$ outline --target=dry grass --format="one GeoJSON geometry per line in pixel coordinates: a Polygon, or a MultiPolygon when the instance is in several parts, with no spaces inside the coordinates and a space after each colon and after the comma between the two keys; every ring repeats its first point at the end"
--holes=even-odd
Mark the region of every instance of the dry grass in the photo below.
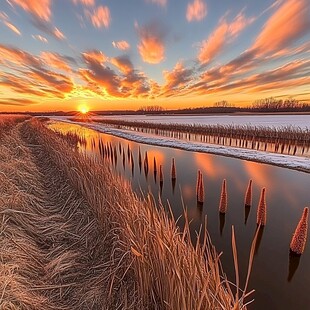
{"type": "MultiPolygon", "coordinates": [[[[226,281],[222,276],[220,269],[219,258],[209,240],[206,231],[201,232],[201,243],[197,242],[195,248],[191,243],[188,225],[182,234],[177,225],[161,207],[156,208],[150,198],[146,201],[139,200],[133,193],[129,187],[115,178],[99,159],[94,159],[85,158],[70,149],[63,146],[63,141],[51,136],[51,132],[36,123],[33,128],[33,135],[40,131],[39,143],[46,147],[46,153],[50,155],[59,168],[82,194],[95,213],[101,224],[104,235],[113,233],[113,254],[112,259],[117,261],[118,268],[110,271],[116,276],[111,278],[111,293],[113,286],[113,280],[119,278],[133,280],[137,297],[142,303],[144,308],[153,309],[231,309],[235,304],[235,300],[226,281]],[[64,150],[59,153],[59,149],[64,150]]],[[[245,301],[241,300],[238,304],[243,305],[245,301]]]]}
{"type": "MultiPolygon", "coordinates": [[[[110,270],[110,240],[103,238],[100,227],[85,200],[68,182],[57,168],[49,159],[39,145],[32,144],[30,149],[20,137],[20,124],[4,132],[1,143],[0,150],[1,161],[0,166],[0,282],[0,309],[82,309],[112,309],[119,306],[117,299],[113,300],[113,304],[106,298],[108,290],[106,276],[110,270]]],[[[115,285],[115,289],[122,295],[123,290],[115,285]]]]}
{"type": "Polygon", "coordinates": [[[184,231],[180,231],[176,223],[162,206],[155,206],[151,197],[141,200],[136,197],[129,186],[114,176],[99,158],[87,158],[80,154],[66,141],[35,120],[14,127],[4,135],[0,148],[1,164],[0,210],[1,214],[0,235],[0,269],[1,285],[0,309],[198,309],[245,309],[245,293],[232,288],[222,272],[219,257],[211,243],[205,228],[201,228],[196,245],[192,244],[187,219],[184,231]]]}

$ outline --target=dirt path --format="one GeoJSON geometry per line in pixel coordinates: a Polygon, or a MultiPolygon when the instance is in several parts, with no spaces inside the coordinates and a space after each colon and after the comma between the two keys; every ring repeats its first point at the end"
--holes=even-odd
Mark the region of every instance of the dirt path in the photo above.
{"type": "Polygon", "coordinates": [[[26,124],[16,126],[1,142],[0,207],[1,214],[0,233],[0,289],[0,309],[108,309],[105,279],[109,266],[104,264],[109,256],[108,240],[102,238],[98,224],[89,207],[81,196],[68,182],[34,138],[26,134],[26,124]]]}

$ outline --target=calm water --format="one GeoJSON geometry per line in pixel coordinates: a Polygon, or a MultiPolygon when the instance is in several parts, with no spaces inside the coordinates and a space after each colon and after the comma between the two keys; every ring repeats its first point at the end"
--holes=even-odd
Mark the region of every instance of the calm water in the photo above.
{"type": "Polygon", "coordinates": [[[300,259],[289,256],[289,246],[292,234],[300,218],[303,208],[309,205],[310,200],[309,181],[309,174],[274,166],[209,154],[191,152],[175,149],[141,144],[104,134],[76,125],[60,123],[54,123],[49,126],[63,132],[73,131],[77,133],[86,139],[86,145],[80,145],[81,151],[100,155],[99,140],[105,146],[110,145],[116,150],[117,161],[106,158],[101,160],[110,163],[112,170],[121,175],[131,183],[134,190],[138,193],[151,191],[156,200],[161,194],[162,202],[169,202],[176,217],[182,214],[182,199],[187,208],[189,216],[192,221],[191,225],[193,237],[207,214],[208,230],[218,252],[222,252],[221,261],[225,272],[230,280],[234,282],[234,273],[231,244],[231,226],[235,225],[241,279],[243,284],[245,279],[251,243],[256,229],[256,213],[261,187],[267,187],[267,225],[260,233],[255,253],[253,269],[251,275],[249,290],[256,289],[252,296],[256,300],[249,308],[250,310],[263,309],[310,309],[310,295],[308,291],[310,284],[310,246],[308,241],[305,252],[300,259]],[[195,189],[198,168],[203,173],[205,192],[205,201],[203,206],[197,206],[195,189]],[[219,215],[218,208],[222,182],[225,177],[227,181],[228,199],[228,212],[224,217],[219,215]],[[246,209],[244,205],[244,195],[249,179],[253,179],[253,207],[246,209]],[[153,165],[154,156],[158,169],[161,164],[163,168],[164,179],[161,193],[158,172],[155,179],[153,165]],[[176,160],[177,178],[175,184],[172,183],[170,174],[172,157],[176,160]],[[148,155],[149,167],[148,171],[144,170],[143,163],[146,151],[148,155]],[[142,158],[142,165],[140,170],[139,163],[139,148],[142,158]],[[133,166],[127,152],[128,148],[133,160],[133,166]]]}

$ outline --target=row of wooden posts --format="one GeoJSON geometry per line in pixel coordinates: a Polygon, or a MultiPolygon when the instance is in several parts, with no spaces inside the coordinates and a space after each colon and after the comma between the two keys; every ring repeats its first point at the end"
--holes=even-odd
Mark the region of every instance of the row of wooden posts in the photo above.
{"type": "MultiPolygon", "coordinates": [[[[301,218],[295,230],[290,244],[290,248],[292,252],[299,255],[304,252],[307,237],[308,219],[308,208],[306,207],[303,211],[301,218]]],[[[267,217],[266,198],[266,188],[262,188],[258,205],[256,221],[258,226],[265,226],[267,217]]],[[[203,203],[205,199],[203,176],[202,172],[198,169],[196,187],[196,197],[198,203],[203,203]]],[[[228,205],[227,200],[227,190],[226,179],[223,179],[219,205],[219,214],[226,214],[228,205]]],[[[117,157],[116,151],[116,147],[113,148],[111,143],[105,146],[103,142],[99,139],[99,147],[100,153],[106,154],[113,159],[117,157]]],[[[252,180],[250,180],[247,187],[244,200],[245,207],[252,207],[252,180]]],[[[175,158],[172,158],[171,169],[171,178],[174,182],[176,179],[176,167],[175,158]]],[[[149,160],[147,151],[146,150],[143,163],[145,171],[149,171],[149,160]]],[[[159,165],[159,179],[161,186],[164,180],[163,173],[163,169],[162,165],[159,165]]],[[[133,156],[128,144],[127,151],[128,160],[130,160],[132,165],[134,165],[133,156]]],[[[138,155],[138,160],[140,168],[142,164],[142,154],[139,146],[138,155]]],[[[119,144],[119,153],[123,155],[123,164],[125,161],[125,150],[122,149],[121,144],[119,144]]],[[[153,163],[154,174],[157,174],[157,164],[156,159],[154,156],[153,163]]],[[[93,147],[95,142],[93,140],[92,142],[93,147]]]]}

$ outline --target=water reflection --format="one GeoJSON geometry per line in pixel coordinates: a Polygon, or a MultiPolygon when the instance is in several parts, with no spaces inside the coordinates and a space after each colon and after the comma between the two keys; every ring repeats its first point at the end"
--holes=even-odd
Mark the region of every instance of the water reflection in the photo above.
{"type": "Polygon", "coordinates": [[[244,224],[246,225],[247,223],[251,208],[250,206],[245,205],[244,210],[244,224]]]}
{"type": "Polygon", "coordinates": [[[219,217],[220,229],[220,233],[221,237],[223,235],[223,231],[225,224],[225,214],[219,212],[219,217]]]}
{"type": "Polygon", "coordinates": [[[287,280],[289,282],[291,282],[299,266],[300,262],[300,260],[301,256],[291,252],[290,250],[289,255],[289,268],[287,280]]]}
{"type": "Polygon", "coordinates": [[[254,255],[254,256],[257,255],[259,250],[260,246],[263,236],[265,227],[263,226],[257,226],[256,231],[258,230],[257,239],[255,246],[254,255]]]}
{"type": "MultiPolygon", "coordinates": [[[[270,309],[270,299],[265,294],[272,296],[272,309],[306,309],[310,302],[310,295],[303,289],[310,286],[310,247],[308,242],[302,260],[290,256],[288,265],[288,252],[291,235],[299,220],[303,208],[309,204],[310,198],[309,190],[306,185],[309,184],[309,174],[269,165],[225,157],[141,144],[104,134],[75,125],[55,123],[50,127],[65,132],[75,132],[86,140],[86,145],[79,145],[81,152],[88,154],[99,154],[103,162],[113,167],[113,171],[126,179],[138,195],[145,194],[150,190],[156,203],[161,200],[165,207],[169,200],[175,219],[183,214],[183,203],[188,212],[193,239],[207,217],[207,227],[217,251],[222,252],[221,261],[228,278],[234,281],[234,270],[231,251],[231,225],[234,225],[237,237],[238,257],[241,277],[245,277],[251,243],[256,229],[256,214],[261,188],[266,187],[268,191],[267,203],[268,221],[266,227],[260,229],[255,250],[254,263],[248,289],[255,289],[255,302],[248,307],[249,310],[270,309]],[[227,196],[230,205],[226,214],[219,214],[219,202],[223,178],[227,181],[227,196]],[[204,182],[204,203],[197,203],[196,188],[198,170],[202,171],[204,182]],[[252,207],[245,207],[244,197],[250,179],[253,179],[252,207]],[[173,157],[175,159],[176,179],[173,180],[171,173],[173,157]]],[[[178,223],[182,227],[182,217],[178,223]]]]}
{"type": "MultiPolygon", "coordinates": [[[[193,127],[187,130],[194,131],[194,132],[184,132],[180,129],[167,129],[167,125],[158,123],[156,125],[152,124],[142,123],[139,125],[132,123],[131,125],[124,123],[120,120],[116,120],[107,123],[108,125],[116,128],[139,132],[146,134],[156,135],[181,140],[229,146],[233,147],[250,149],[291,155],[296,156],[301,156],[310,157],[310,151],[309,140],[305,134],[299,136],[302,132],[294,133],[289,131],[282,136],[282,138],[272,131],[265,131],[265,136],[257,137],[259,131],[255,130],[248,135],[246,132],[238,133],[234,131],[237,138],[232,136],[232,132],[229,133],[221,130],[214,129],[216,126],[207,133],[202,134],[197,132],[197,128],[193,127]],[[158,129],[163,126],[165,129],[158,129]],[[300,137],[296,140],[296,136],[300,137]]],[[[101,123],[105,123],[103,120],[101,123]]],[[[173,123],[171,126],[174,127],[173,123]]]]}

